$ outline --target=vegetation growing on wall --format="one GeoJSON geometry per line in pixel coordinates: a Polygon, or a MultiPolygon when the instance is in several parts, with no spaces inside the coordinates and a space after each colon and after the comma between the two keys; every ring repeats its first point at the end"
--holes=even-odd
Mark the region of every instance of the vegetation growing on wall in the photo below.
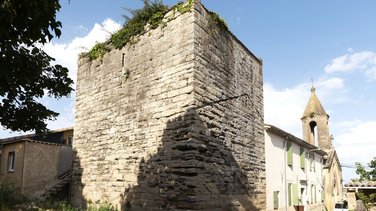
{"type": "MultiPolygon", "coordinates": [[[[163,23],[163,19],[165,15],[170,9],[169,7],[163,4],[162,0],[155,0],[152,2],[149,0],[143,0],[144,6],[140,9],[126,9],[131,13],[131,17],[124,15],[125,21],[124,25],[120,30],[113,34],[109,40],[103,43],[97,43],[86,55],[92,60],[99,58],[102,58],[105,53],[109,52],[112,47],[119,49],[123,47],[128,43],[131,42],[133,37],[142,34],[146,32],[147,26],[152,29],[156,29],[163,23]]],[[[184,13],[189,12],[195,0],[188,0],[188,3],[180,2],[171,8],[171,9],[180,13],[184,13]]]]}
{"type": "Polygon", "coordinates": [[[186,4],[184,2],[180,2],[176,4],[176,5],[171,8],[174,10],[175,12],[175,10],[182,14],[190,11],[191,8],[193,3],[194,3],[194,0],[188,0],[186,4]]]}
{"type": "Polygon", "coordinates": [[[128,9],[132,16],[131,17],[124,15],[125,21],[124,25],[120,30],[113,34],[109,40],[103,43],[97,43],[87,54],[89,58],[93,60],[98,58],[102,58],[105,53],[109,51],[113,47],[119,49],[126,45],[127,43],[131,41],[131,38],[137,35],[144,33],[146,30],[146,26],[149,25],[153,30],[159,26],[168,10],[168,6],[164,5],[162,1],[156,1],[152,2],[148,0],[143,0],[144,4],[143,8],[139,9],[128,9]]]}
{"type": "MultiPolygon", "coordinates": [[[[180,2],[175,5],[171,8],[163,4],[163,0],[155,0],[152,2],[149,0],[143,0],[144,6],[140,9],[126,9],[131,13],[131,17],[124,15],[125,21],[124,25],[120,30],[113,34],[109,40],[103,43],[97,43],[89,52],[84,55],[89,57],[92,61],[98,58],[102,59],[104,54],[108,52],[113,48],[120,49],[128,43],[132,42],[134,37],[141,34],[145,33],[149,29],[157,29],[160,25],[165,26],[166,24],[163,20],[167,12],[171,10],[175,13],[175,12],[179,12],[181,14],[191,11],[192,6],[195,0],[188,0],[185,2],[180,2]]],[[[224,20],[216,13],[212,12],[209,12],[211,22],[216,25],[222,30],[228,30],[228,27],[224,20]]],[[[166,20],[170,21],[175,17],[171,17],[166,20]]]]}
{"type": "Polygon", "coordinates": [[[228,27],[226,23],[223,18],[220,17],[217,13],[209,11],[210,19],[210,21],[216,25],[222,30],[228,30],[228,27]]]}

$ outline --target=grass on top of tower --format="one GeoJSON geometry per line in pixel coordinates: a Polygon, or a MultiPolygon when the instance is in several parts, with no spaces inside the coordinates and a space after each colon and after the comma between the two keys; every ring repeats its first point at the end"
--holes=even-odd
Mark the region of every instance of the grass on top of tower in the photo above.
{"type": "MultiPolygon", "coordinates": [[[[192,6],[195,0],[189,0],[182,2],[180,2],[173,6],[171,8],[164,4],[162,0],[142,0],[144,4],[143,8],[137,9],[126,9],[132,16],[124,15],[125,21],[122,28],[113,34],[110,39],[102,43],[98,43],[88,52],[82,55],[90,58],[90,60],[94,60],[99,58],[102,59],[104,55],[108,52],[113,48],[120,49],[129,43],[133,42],[137,42],[137,40],[132,40],[132,38],[138,35],[144,34],[148,29],[157,29],[160,25],[164,26],[167,24],[163,20],[167,12],[171,10],[175,13],[175,12],[179,12],[181,14],[191,11],[192,6]]],[[[210,14],[211,21],[219,26],[220,29],[228,29],[225,22],[218,14],[213,12],[209,12],[210,14]]],[[[171,17],[167,19],[167,22],[175,18],[171,17]]]]}

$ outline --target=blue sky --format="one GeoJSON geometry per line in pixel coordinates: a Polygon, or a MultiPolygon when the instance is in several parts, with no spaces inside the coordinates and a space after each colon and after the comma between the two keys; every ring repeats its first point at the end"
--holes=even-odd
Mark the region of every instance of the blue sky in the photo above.
{"type": "MultiPolygon", "coordinates": [[[[376,12],[376,1],[370,0],[357,1],[329,0],[302,1],[294,0],[279,1],[241,0],[202,0],[203,4],[210,10],[217,12],[224,18],[230,29],[254,54],[263,59],[265,107],[265,121],[299,137],[302,137],[300,118],[303,112],[309,97],[312,77],[317,89],[317,94],[326,110],[330,115],[330,130],[341,162],[352,165],[356,161],[366,164],[376,155],[376,136],[373,131],[376,127],[376,46],[376,12]]],[[[104,41],[109,34],[118,29],[124,20],[122,15],[128,13],[123,8],[138,8],[142,6],[142,0],[129,0],[125,1],[81,0],[60,0],[62,7],[57,17],[63,24],[61,39],[55,39],[45,47],[46,51],[71,70],[70,76],[75,80],[77,54],[88,49],[97,41],[104,41]]],[[[74,92],[71,98],[58,101],[46,98],[41,99],[48,107],[56,110],[62,114],[56,122],[49,122],[49,127],[53,129],[71,126],[74,124],[74,92]]],[[[343,168],[345,182],[356,176],[353,168],[343,168]]],[[[4,130],[0,132],[0,137],[19,135],[4,130]]],[[[165,0],[164,4],[173,5],[179,1],[173,0],[165,0]]]]}

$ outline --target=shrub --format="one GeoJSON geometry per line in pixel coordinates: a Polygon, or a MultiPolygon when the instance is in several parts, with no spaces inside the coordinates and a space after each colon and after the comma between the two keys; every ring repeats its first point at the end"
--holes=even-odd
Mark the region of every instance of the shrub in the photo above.
{"type": "Polygon", "coordinates": [[[21,193],[20,189],[15,185],[12,183],[2,183],[4,184],[0,184],[0,210],[11,210],[15,207],[13,206],[24,203],[28,201],[26,197],[23,195],[21,193]]]}

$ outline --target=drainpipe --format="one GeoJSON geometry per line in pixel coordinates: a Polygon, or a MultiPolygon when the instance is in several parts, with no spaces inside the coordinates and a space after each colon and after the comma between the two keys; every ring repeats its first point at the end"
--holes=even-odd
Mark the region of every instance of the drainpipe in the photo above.
{"type": "Polygon", "coordinates": [[[24,188],[25,172],[25,167],[26,153],[25,155],[26,151],[27,143],[29,142],[25,141],[24,140],[23,146],[24,144],[23,155],[22,171],[21,182],[21,193],[24,194],[24,188]]]}
{"type": "Polygon", "coordinates": [[[287,190],[288,192],[287,181],[287,145],[288,137],[286,137],[283,143],[284,153],[284,177],[285,193],[285,211],[288,211],[288,206],[287,197],[288,193],[287,190]]]}

